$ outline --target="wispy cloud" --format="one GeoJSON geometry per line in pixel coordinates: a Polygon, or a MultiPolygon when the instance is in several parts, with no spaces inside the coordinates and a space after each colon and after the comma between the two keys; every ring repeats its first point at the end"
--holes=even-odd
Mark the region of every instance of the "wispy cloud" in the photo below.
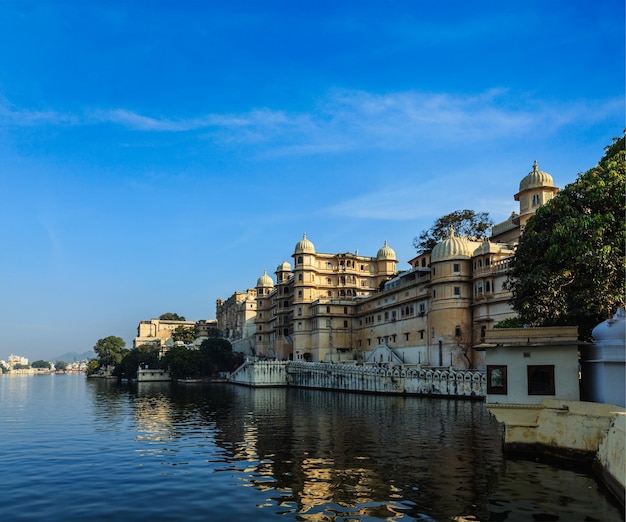
{"type": "Polygon", "coordinates": [[[548,133],[580,121],[598,121],[623,108],[623,100],[548,103],[540,100],[520,100],[504,89],[494,89],[474,96],[464,96],[446,93],[400,92],[382,94],[353,90],[334,90],[307,112],[291,112],[268,108],[260,108],[241,113],[207,114],[191,118],[177,118],[148,115],[121,108],[91,111],[78,115],[52,111],[19,110],[0,98],[0,120],[11,125],[31,126],[44,125],[90,125],[113,124],[133,132],[168,133],[195,133],[198,138],[224,144],[234,143],[264,146],[257,154],[275,156],[304,155],[373,149],[399,150],[427,144],[441,146],[462,140],[466,143],[494,141],[503,136],[523,136],[530,132],[548,133]]]}
{"type": "Polygon", "coordinates": [[[0,122],[8,126],[28,126],[51,125],[72,125],[80,123],[80,118],[74,115],[52,110],[35,110],[21,109],[16,107],[3,97],[0,97],[0,122]]]}

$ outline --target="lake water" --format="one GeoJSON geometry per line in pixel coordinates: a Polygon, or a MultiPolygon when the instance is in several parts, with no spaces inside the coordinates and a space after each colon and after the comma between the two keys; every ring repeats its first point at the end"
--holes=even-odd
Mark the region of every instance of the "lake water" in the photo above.
{"type": "Polygon", "coordinates": [[[177,386],[167,383],[119,385],[115,382],[87,379],[82,375],[0,376],[0,521],[262,521],[267,520],[332,521],[414,520],[423,521],[520,521],[553,520],[578,522],[623,520],[621,510],[602,494],[594,480],[584,474],[527,461],[504,459],[501,448],[502,432],[482,403],[439,399],[392,397],[290,389],[252,389],[226,384],[177,386]]]}

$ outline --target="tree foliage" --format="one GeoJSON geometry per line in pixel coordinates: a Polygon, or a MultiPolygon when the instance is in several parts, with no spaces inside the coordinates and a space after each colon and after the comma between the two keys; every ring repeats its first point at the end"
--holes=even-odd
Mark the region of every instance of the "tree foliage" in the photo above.
{"type": "Polygon", "coordinates": [[[168,312],[159,316],[159,320],[181,321],[182,321],[186,320],[184,316],[179,316],[179,315],[175,313],[168,312]]]}
{"type": "Polygon", "coordinates": [[[68,363],[62,360],[57,360],[55,363],[55,369],[60,371],[64,371],[67,369],[68,363]]]}
{"type": "Polygon", "coordinates": [[[182,346],[174,346],[162,357],[161,368],[168,368],[174,378],[197,377],[207,377],[223,371],[232,371],[243,363],[243,358],[237,354],[233,354],[231,343],[224,339],[211,338],[204,340],[199,349],[189,348],[182,346]]]}
{"type": "Polygon", "coordinates": [[[108,336],[97,341],[93,348],[94,351],[98,357],[100,366],[113,365],[119,364],[128,351],[125,347],[125,342],[122,338],[115,336],[108,336]]]}
{"type": "Polygon", "coordinates": [[[116,365],[113,375],[122,378],[135,379],[137,376],[137,370],[140,365],[144,365],[150,368],[160,368],[159,351],[160,353],[160,345],[150,344],[144,344],[128,351],[118,365],[116,365]]]}
{"type": "Polygon", "coordinates": [[[614,141],[596,167],[578,176],[575,182],[567,186],[529,219],[512,262],[510,275],[505,286],[512,292],[512,305],[524,323],[537,326],[578,325],[580,338],[589,341],[593,327],[613,314],[617,308],[624,305],[624,282],[626,278],[624,251],[626,237],[625,212],[625,145],[623,137],[614,141]]]}
{"type": "Polygon", "coordinates": [[[31,363],[31,367],[33,368],[42,369],[50,369],[51,367],[51,363],[43,360],[38,360],[31,363]]]}
{"type": "Polygon", "coordinates": [[[207,375],[200,351],[194,349],[190,349],[184,346],[172,346],[163,357],[161,363],[164,368],[168,368],[173,378],[177,378],[198,377],[203,375],[207,375]]]}
{"type": "Polygon", "coordinates": [[[95,374],[98,370],[100,366],[99,360],[97,359],[92,359],[87,363],[87,367],[86,370],[87,375],[91,375],[95,374]]]}
{"type": "Polygon", "coordinates": [[[206,361],[207,367],[210,373],[214,373],[233,370],[234,357],[231,344],[228,340],[220,338],[209,338],[204,340],[200,346],[200,351],[203,355],[204,360],[206,361]]]}
{"type": "Polygon", "coordinates": [[[478,240],[486,237],[493,223],[487,212],[477,212],[465,209],[452,212],[437,219],[433,225],[428,229],[423,231],[413,239],[413,243],[418,255],[433,249],[436,244],[447,238],[451,227],[454,231],[455,235],[467,237],[474,240],[478,240]]]}
{"type": "Polygon", "coordinates": [[[193,327],[187,327],[182,325],[178,325],[174,330],[171,337],[175,341],[181,341],[185,344],[192,344],[195,340],[195,331],[193,327]]]}

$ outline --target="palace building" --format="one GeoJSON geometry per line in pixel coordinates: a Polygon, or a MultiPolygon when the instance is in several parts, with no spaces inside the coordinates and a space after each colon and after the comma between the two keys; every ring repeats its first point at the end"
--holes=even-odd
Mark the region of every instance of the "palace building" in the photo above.
{"type": "Polygon", "coordinates": [[[395,364],[484,369],[484,353],[472,349],[484,340],[486,331],[499,321],[516,316],[509,304],[510,295],[503,287],[511,257],[527,219],[558,191],[550,175],[539,170],[535,161],[532,171],[522,179],[514,199],[519,202],[519,213],[514,213],[505,221],[493,226],[489,239],[478,241],[471,238],[456,236],[453,231],[430,251],[409,260],[410,269],[398,271],[396,254],[386,241],[373,257],[348,252],[335,254],[319,253],[306,235],[295,246],[291,263],[284,261],[274,271],[275,279],[265,272],[258,280],[255,288],[217,302],[217,326],[232,343],[234,350],[281,360],[285,359],[372,364],[395,364]]]}

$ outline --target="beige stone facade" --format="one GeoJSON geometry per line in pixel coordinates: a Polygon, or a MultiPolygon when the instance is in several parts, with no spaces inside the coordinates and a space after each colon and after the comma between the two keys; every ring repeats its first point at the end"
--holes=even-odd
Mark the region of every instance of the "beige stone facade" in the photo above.
{"type": "Polygon", "coordinates": [[[227,300],[217,299],[216,304],[217,327],[220,331],[222,336],[233,344],[233,351],[249,353],[253,347],[254,334],[256,327],[255,320],[256,316],[257,304],[256,300],[257,294],[256,289],[247,289],[246,292],[235,292],[227,300]]]}
{"type": "Polygon", "coordinates": [[[138,334],[133,341],[133,349],[144,344],[157,344],[160,346],[165,346],[167,340],[171,338],[173,331],[179,326],[195,328],[196,323],[193,321],[180,321],[152,319],[139,321],[138,330],[138,334]]]}
{"type": "MultiPolygon", "coordinates": [[[[398,364],[443,367],[484,369],[484,352],[473,350],[474,346],[483,342],[487,331],[497,322],[515,315],[508,302],[510,295],[503,289],[509,262],[528,217],[557,192],[549,174],[539,170],[535,161],[532,171],[522,179],[514,199],[520,202],[519,213],[514,213],[505,221],[494,226],[489,240],[481,241],[455,236],[453,232],[432,250],[409,261],[410,269],[398,272],[396,254],[385,241],[375,256],[363,256],[356,253],[319,253],[306,235],[296,245],[292,254],[293,266],[286,260],[275,269],[275,280],[265,272],[256,282],[256,314],[237,319],[237,324],[250,324],[254,318],[255,331],[249,338],[250,353],[271,358],[331,362],[354,362],[366,364],[398,364]]],[[[223,325],[234,324],[234,311],[218,301],[218,319],[223,325]]],[[[249,290],[239,298],[236,293],[231,297],[233,310],[253,294],[249,290]]],[[[245,336],[242,328],[237,335],[245,336]]]]}

